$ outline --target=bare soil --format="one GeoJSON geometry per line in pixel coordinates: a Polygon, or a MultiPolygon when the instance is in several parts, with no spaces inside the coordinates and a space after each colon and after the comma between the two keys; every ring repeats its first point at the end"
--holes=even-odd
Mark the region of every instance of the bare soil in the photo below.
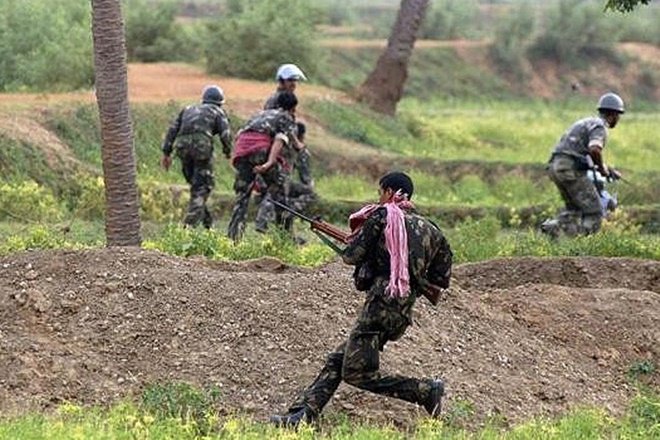
{"type": "MultiPolygon", "coordinates": [[[[337,262],[315,269],[295,268],[270,259],[231,263],[173,257],[153,251],[126,248],[77,251],[46,251],[21,253],[0,259],[0,409],[4,413],[34,408],[50,408],[65,400],[86,404],[108,404],[119,399],[138,395],[145,385],[159,381],[186,381],[200,386],[217,385],[222,389],[222,413],[242,411],[262,421],[270,414],[284,409],[297,392],[315,377],[327,352],[346,337],[363,299],[352,287],[349,267],[337,262]]],[[[422,377],[441,377],[447,381],[446,412],[450,413],[470,401],[479,421],[493,414],[513,423],[533,415],[556,415],[578,406],[596,405],[618,414],[637,391],[626,376],[631,366],[645,359],[660,366],[660,262],[629,259],[567,258],[548,259],[521,258],[458,266],[444,302],[434,309],[423,299],[418,302],[416,323],[401,340],[387,345],[382,360],[382,369],[422,377]]],[[[425,413],[417,407],[342,385],[326,412],[345,412],[358,421],[394,422],[405,427],[425,413]]],[[[658,371],[644,380],[657,389],[660,384],[658,371]]]]}

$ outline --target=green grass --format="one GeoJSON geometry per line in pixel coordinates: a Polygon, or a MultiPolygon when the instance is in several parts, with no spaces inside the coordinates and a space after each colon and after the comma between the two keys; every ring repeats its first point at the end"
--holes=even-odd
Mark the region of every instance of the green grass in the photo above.
{"type": "MultiPolygon", "coordinates": [[[[453,228],[443,228],[453,249],[456,263],[473,262],[502,257],[535,256],[539,257],[572,256],[631,257],[660,260],[660,237],[656,234],[643,234],[626,217],[625,212],[620,212],[615,218],[605,223],[601,232],[590,236],[553,241],[533,230],[504,229],[495,217],[463,221],[453,228]]],[[[161,223],[146,222],[143,226],[144,247],[183,257],[202,255],[212,259],[237,261],[268,256],[277,258],[289,264],[315,267],[336,258],[335,254],[308,231],[304,225],[297,226],[297,234],[302,236],[309,242],[303,246],[298,246],[275,230],[265,236],[249,231],[244,240],[236,246],[225,235],[225,223],[221,222],[209,231],[202,229],[185,229],[175,223],[165,226],[161,223]]],[[[76,221],[72,223],[26,225],[17,223],[0,222],[0,237],[7,237],[0,241],[0,255],[30,249],[70,249],[102,246],[104,242],[103,225],[100,221],[90,222],[76,221]]],[[[510,221],[515,228],[518,216],[514,209],[510,221]]]]}
{"type": "MultiPolygon", "coordinates": [[[[502,103],[484,101],[479,104],[454,104],[450,101],[423,102],[409,99],[400,104],[398,118],[385,118],[363,108],[325,101],[312,103],[311,107],[330,130],[341,136],[402,155],[443,160],[476,160],[490,162],[523,163],[536,164],[547,162],[552,149],[563,133],[573,122],[592,113],[591,105],[584,104],[583,110],[574,110],[575,104],[567,104],[568,108],[562,108],[561,104],[545,104],[537,102],[509,101],[502,103]]],[[[660,153],[660,113],[636,113],[632,110],[622,118],[619,126],[611,131],[605,153],[606,161],[627,170],[642,171],[660,171],[660,167],[655,159],[660,153]]]]}
{"type": "Polygon", "coordinates": [[[394,439],[499,440],[578,440],[610,438],[633,439],[651,439],[660,437],[660,401],[657,395],[649,392],[638,394],[631,402],[627,413],[617,420],[601,410],[589,408],[576,409],[557,419],[537,418],[504,429],[494,418],[483,427],[467,430],[459,427],[446,420],[420,419],[415,426],[407,430],[402,430],[390,425],[358,424],[339,414],[325,418],[318,426],[303,425],[296,431],[273,427],[241,415],[221,417],[211,407],[213,401],[202,392],[179,386],[172,395],[170,388],[149,389],[150,397],[139,404],[128,402],[117,403],[106,409],[96,407],[86,408],[69,403],[62,405],[52,414],[33,413],[15,417],[0,417],[0,438],[29,440],[47,438],[51,440],[88,439],[226,439],[349,440],[394,439]]]}

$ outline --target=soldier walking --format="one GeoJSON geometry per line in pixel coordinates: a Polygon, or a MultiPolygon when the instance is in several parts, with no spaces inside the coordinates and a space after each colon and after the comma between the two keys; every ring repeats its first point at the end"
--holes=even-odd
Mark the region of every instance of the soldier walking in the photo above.
{"type": "Polygon", "coordinates": [[[182,164],[182,172],[187,182],[190,186],[190,198],[184,222],[187,227],[194,227],[201,223],[207,228],[211,228],[213,219],[206,205],[209,196],[214,186],[213,169],[213,136],[218,135],[221,141],[223,153],[226,158],[230,157],[232,146],[231,131],[227,115],[222,107],[224,100],[224,94],[221,88],[216,85],[210,85],[205,88],[202,94],[202,103],[185,107],[178,115],[169,128],[162,146],[163,155],[161,159],[161,166],[168,171],[172,162],[171,155],[174,148],[182,164]]]}

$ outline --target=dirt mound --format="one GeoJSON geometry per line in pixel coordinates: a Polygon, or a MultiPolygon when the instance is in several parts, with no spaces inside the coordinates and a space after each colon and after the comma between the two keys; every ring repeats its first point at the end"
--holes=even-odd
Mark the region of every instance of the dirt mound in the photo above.
{"type": "MultiPolygon", "coordinates": [[[[290,267],[271,259],[237,263],[210,262],[204,259],[183,259],[137,249],[106,249],[82,251],[27,252],[0,259],[0,396],[0,411],[10,411],[29,406],[48,407],[65,399],[85,403],[107,403],[139,392],[147,382],[181,380],[200,385],[218,384],[223,394],[223,411],[243,410],[260,418],[284,408],[296,392],[315,377],[327,351],[342,341],[350,328],[362,300],[349,281],[351,269],[337,262],[314,270],[290,267]]],[[[446,412],[465,407],[463,401],[472,402],[479,420],[493,413],[515,421],[535,414],[555,414],[577,405],[593,404],[618,412],[635,391],[625,375],[633,364],[645,360],[660,364],[660,262],[625,259],[529,259],[504,260],[458,266],[445,302],[435,309],[421,299],[417,308],[416,324],[401,341],[388,345],[382,360],[384,369],[422,377],[439,375],[447,380],[448,394],[446,412]]],[[[342,385],[328,412],[344,411],[357,418],[406,424],[424,413],[412,405],[376,396],[342,385]]],[[[659,373],[647,379],[654,385],[660,384],[659,373]]]]}

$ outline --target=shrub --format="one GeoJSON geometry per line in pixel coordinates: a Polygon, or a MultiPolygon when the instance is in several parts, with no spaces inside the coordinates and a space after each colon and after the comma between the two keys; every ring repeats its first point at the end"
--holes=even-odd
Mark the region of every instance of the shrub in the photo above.
{"type": "Polygon", "coordinates": [[[583,57],[602,55],[612,56],[614,52],[614,45],[619,39],[620,31],[613,20],[609,20],[602,12],[602,5],[582,2],[578,4],[570,0],[559,0],[548,11],[540,33],[531,47],[532,54],[541,58],[549,58],[570,64],[580,64],[583,57]]]}
{"type": "Polygon", "coordinates": [[[175,382],[173,383],[153,384],[146,387],[142,394],[141,407],[156,417],[178,419],[191,423],[197,433],[207,435],[214,426],[215,413],[213,406],[220,401],[220,391],[216,386],[205,390],[200,390],[186,383],[175,382]]]}
{"type": "Polygon", "coordinates": [[[62,208],[50,190],[32,181],[16,183],[0,183],[0,219],[18,220],[23,222],[58,221],[62,216],[62,208]]]}
{"type": "Polygon", "coordinates": [[[79,248],[83,247],[81,244],[68,241],[61,232],[55,231],[46,227],[41,225],[31,227],[24,233],[17,235],[11,235],[4,243],[0,242],[0,255],[26,250],[43,249],[52,249],[79,248]]]}
{"type": "Polygon", "coordinates": [[[494,40],[491,49],[491,54],[498,65],[503,72],[513,72],[518,78],[522,78],[524,71],[524,65],[528,46],[531,40],[531,36],[535,28],[534,11],[528,4],[522,4],[512,13],[507,15],[498,21],[495,29],[494,40]]]}
{"type": "Polygon", "coordinates": [[[93,83],[92,46],[90,31],[90,7],[89,2],[62,0],[53,0],[46,2],[40,0],[0,1],[0,91],[43,91],[65,91],[88,87],[93,83]]]}
{"type": "Polygon", "coordinates": [[[314,17],[318,15],[308,2],[301,0],[250,0],[238,11],[209,25],[209,43],[205,50],[208,72],[261,80],[272,79],[278,65],[284,63],[296,63],[307,73],[312,74],[317,59],[315,42],[316,38],[314,17]]]}
{"type": "Polygon", "coordinates": [[[129,61],[142,61],[146,62],[165,61],[196,61],[202,57],[202,41],[201,30],[191,25],[183,26],[175,21],[178,10],[178,4],[173,0],[155,2],[147,0],[124,0],[126,6],[124,10],[127,54],[129,61]]]}
{"type": "Polygon", "coordinates": [[[105,191],[104,182],[102,177],[84,177],[82,176],[78,178],[79,188],[77,196],[74,196],[73,205],[74,216],[78,218],[91,220],[104,218],[105,214],[105,191]]]}
{"type": "Polygon", "coordinates": [[[320,243],[309,244],[303,247],[298,247],[284,234],[274,231],[265,236],[253,237],[245,237],[240,243],[235,244],[222,232],[197,228],[187,229],[178,225],[170,224],[156,239],[145,241],[144,248],[155,249],[175,255],[187,257],[194,255],[201,255],[213,259],[237,261],[265,257],[274,257],[291,264],[305,266],[315,266],[328,261],[334,257],[333,250],[320,243]]]}
{"type": "Polygon", "coordinates": [[[474,0],[440,0],[433,3],[423,23],[419,38],[434,39],[443,39],[448,40],[462,38],[468,38],[476,36],[478,32],[475,26],[478,10],[478,2],[474,0]]]}

